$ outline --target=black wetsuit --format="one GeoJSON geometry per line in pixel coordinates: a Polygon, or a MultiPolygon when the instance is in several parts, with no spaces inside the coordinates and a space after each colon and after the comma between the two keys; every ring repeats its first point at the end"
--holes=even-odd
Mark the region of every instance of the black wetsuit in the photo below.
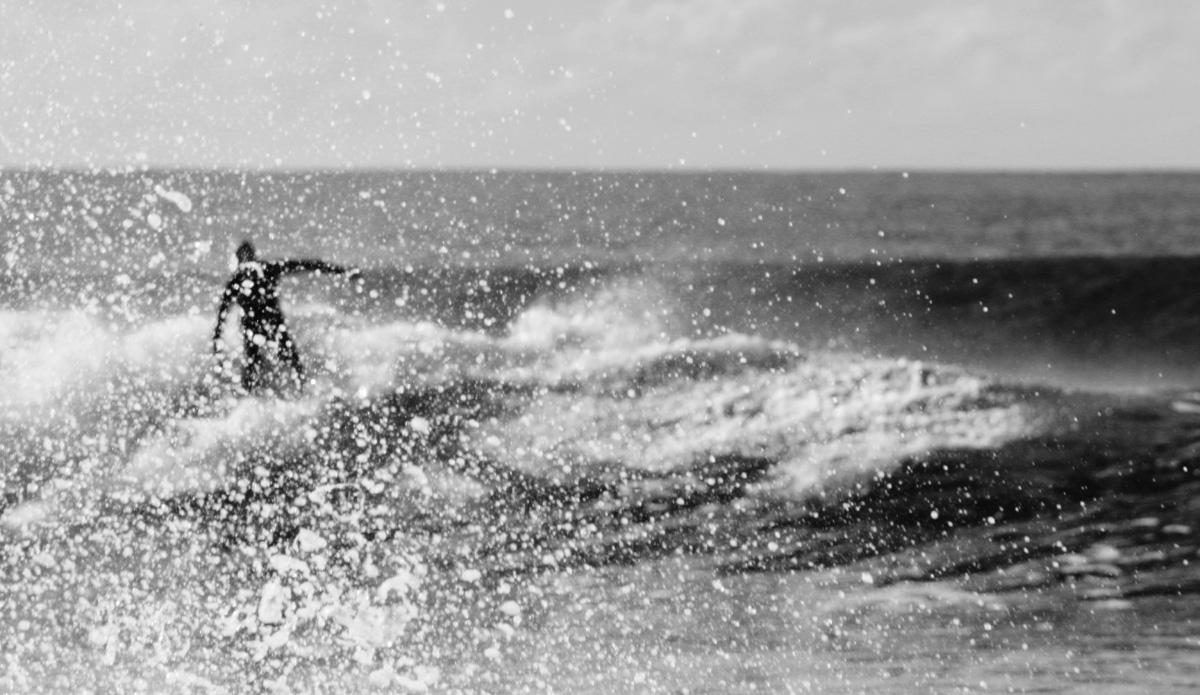
{"type": "Polygon", "coordinates": [[[303,383],[303,369],[293,341],[286,327],[278,296],[278,281],[286,274],[307,271],[314,271],[341,274],[347,271],[341,266],[312,260],[256,261],[241,262],[225,287],[220,303],[214,337],[214,349],[218,349],[224,320],[233,303],[241,308],[241,326],[245,358],[241,382],[246,391],[252,392],[261,386],[265,356],[268,349],[275,348],[281,360],[292,367],[297,383],[303,383]]]}

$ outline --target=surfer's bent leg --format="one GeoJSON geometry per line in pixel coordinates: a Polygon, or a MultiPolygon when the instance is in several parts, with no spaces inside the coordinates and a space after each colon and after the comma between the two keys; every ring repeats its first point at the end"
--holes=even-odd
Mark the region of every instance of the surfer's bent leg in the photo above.
{"type": "Polygon", "coordinates": [[[297,384],[302,386],[304,382],[304,370],[294,343],[285,325],[281,325],[277,328],[276,337],[280,358],[292,368],[297,384]]]}
{"type": "Polygon", "coordinates": [[[243,335],[244,355],[245,361],[242,372],[242,385],[247,393],[253,393],[260,385],[262,378],[265,340],[262,335],[247,330],[243,335]]]}

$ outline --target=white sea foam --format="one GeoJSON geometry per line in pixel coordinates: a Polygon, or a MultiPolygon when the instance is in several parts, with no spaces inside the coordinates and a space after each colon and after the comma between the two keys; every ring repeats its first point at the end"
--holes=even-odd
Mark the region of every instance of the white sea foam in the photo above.
{"type": "Polygon", "coordinates": [[[377,326],[351,326],[332,330],[323,348],[328,351],[328,359],[346,382],[348,391],[366,397],[393,391],[400,387],[442,382],[461,378],[490,354],[495,355],[499,349],[494,339],[474,331],[454,331],[427,321],[413,322],[397,321],[377,326]]]}
{"type": "Polygon", "coordinates": [[[150,323],[122,333],[105,326],[84,311],[0,311],[0,383],[7,385],[0,393],[0,402],[10,406],[24,407],[47,403],[68,395],[79,397],[98,387],[98,383],[119,373],[130,375],[140,382],[178,382],[187,376],[186,370],[202,358],[205,330],[204,321],[198,317],[176,317],[150,323]]]}
{"type": "Polygon", "coordinates": [[[720,455],[764,457],[777,461],[764,492],[802,497],[824,491],[848,490],[855,482],[891,469],[903,459],[943,448],[989,448],[1039,432],[1045,422],[1043,410],[1020,394],[958,368],[832,352],[806,352],[788,343],[735,333],[700,339],[677,336],[670,301],[650,282],[635,286],[624,284],[567,302],[536,304],[516,320],[504,345],[511,349],[538,346],[536,359],[503,367],[498,374],[504,379],[547,389],[505,417],[469,434],[473,443],[506,465],[541,475],[559,476],[564,466],[578,471],[615,462],[630,468],[661,471],[680,470],[720,455]]]}
{"type": "Polygon", "coordinates": [[[248,475],[247,471],[231,470],[231,465],[238,461],[243,452],[259,449],[269,450],[283,460],[307,445],[305,426],[320,406],[317,400],[284,401],[251,398],[242,400],[224,417],[184,419],[171,422],[167,431],[142,440],[118,479],[109,484],[113,492],[124,489],[133,494],[145,494],[166,497],[187,492],[210,491],[230,484],[234,475],[248,475]]]}
{"type": "Polygon", "coordinates": [[[52,401],[98,371],[114,347],[115,339],[84,311],[8,311],[0,311],[0,382],[5,386],[0,391],[0,402],[9,407],[24,408],[52,401]]]}
{"type": "Polygon", "coordinates": [[[651,279],[617,282],[582,296],[560,301],[543,301],[530,306],[511,324],[507,341],[514,346],[530,346],[542,348],[580,346],[613,348],[644,345],[662,340],[676,333],[671,306],[662,287],[651,279]]]}

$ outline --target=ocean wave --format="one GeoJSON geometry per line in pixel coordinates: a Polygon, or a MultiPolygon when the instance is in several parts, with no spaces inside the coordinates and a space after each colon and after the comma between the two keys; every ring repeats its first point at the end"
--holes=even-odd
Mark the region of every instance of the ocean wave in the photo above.
{"type": "MultiPolygon", "coordinates": [[[[85,317],[63,318],[53,330],[22,334],[19,327],[45,318],[18,315],[8,323],[22,355],[54,354],[55,344],[94,345],[89,363],[58,355],[43,368],[71,393],[39,428],[17,414],[11,417],[6,492],[10,500],[31,497],[26,487],[77,473],[84,462],[118,476],[159,466],[162,481],[183,473],[201,458],[236,459],[237,449],[264,446],[274,436],[250,425],[274,420],[276,429],[341,430],[344,398],[360,412],[377,410],[379,450],[395,450],[394,424],[415,416],[428,422],[486,410],[488,418],[463,416],[451,423],[460,448],[499,467],[537,476],[565,467],[579,471],[616,465],[638,471],[671,471],[718,457],[751,456],[774,460],[771,490],[799,497],[885,469],[906,457],[943,446],[992,446],[1037,431],[1039,417],[1023,395],[956,368],[903,360],[872,359],[843,353],[807,351],[784,341],[734,333],[707,338],[682,337],[673,296],[656,282],[612,282],[582,294],[530,304],[503,335],[446,327],[430,321],[372,322],[326,310],[300,312],[293,318],[314,384],[306,410],[230,409],[231,384],[204,355],[207,324],[199,315],[168,317],[119,336],[85,317]],[[406,415],[395,394],[468,391],[481,382],[492,385],[438,411],[406,415]],[[50,453],[39,450],[49,431],[58,442],[69,432],[79,445],[50,453]]],[[[281,458],[302,457],[295,449],[273,447],[281,458]]],[[[362,452],[333,452],[325,456],[359,458],[362,452]]]]}
{"type": "Polygon", "coordinates": [[[686,298],[658,279],[616,277],[527,299],[504,330],[413,316],[372,317],[319,302],[290,316],[312,382],[296,397],[236,393],[237,341],[230,373],[208,354],[209,318],[195,313],[160,317],[121,331],[83,314],[8,313],[5,379],[37,374],[37,387],[5,410],[1,543],[7,558],[5,580],[38,592],[28,604],[7,606],[7,624],[37,624],[38,635],[0,630],[0,647],[83,635],[83,647],[110,675],[145,666],[134,646],[154,643],[161,683],[227,684],[229,662],[259,673],[256,683],[314,670],[331,658],[357,664],[359,682],[427,686],[437,678],[428,635],[457,628],[482,645],[503,639],[537,601],[536,578],[541,572],[689,554],[728,569],[793,569],[845,564],[892,552],[895,566],[872,570],[880,583],[1016,560],[987,536],[972,552],[945,550],[943,564],[904,552],[957,531],[981,533],[1089,502],[1106,489],[1103,476],[1139,460],[1090,431],[1112,400],[1002,381],[950,364],[822,349],[754,332],[694,330],[686,298]],[[87,606],[63,619],[65,596],[85,597],[87,606]],[[466,598],[479,618],[451,627],[466,598]],[[190,649],[192,643],[212,645],[216,662],[190,649]],[[137,589],[125,586],[130,562],[137,568],[137,589]]]}
{"type": "Polygon", "coordinates": [[[1126,598],[1195,589],[1197,426],[1193,402],[1170,408],[1161,384],[1184,387],[1198,377],[1196,258],[1053,258],[1071,249],[1140,254],[1150,236],[1169,254],[1195,245],[1181,219],[1190,177],[1140,178],[1134,193],[1164,234],[1130,236],[1128,186],[1113,178],[141,173],[14,173],[5,194],[16,223],[0,281],[0,689],[280,691],[437,688],[441,664],[477,688],[514,645],[513,636],[548,616],[545,574],[578,579],[563,597],[595,634],[570,635],[565,645],[650,619],[654,653],[687,633],[660,633],[661,618],[695,608],[699,639],[710,640],[709,620],[763,608],[759,595],[728,596],[719,573],[853,567],[828,593],[778,595],[797,612],[778,618],[822,626],[803,635],[842,651],[840,628],[863,618],[857,589],[947,577],[992,592],[1062,585],[1082,598],[1126,598]],[[235,330],[225,366],[208,354],[213,314],[235,234],[262,221],[275,230],[270,252],[367,265],[359,283],[330,283],[326,277],[288,280],[285,305],[311,383],[302,394],[239,394],[235,330]],[[607,592],[587,585],[632,563],[674,587],[662,595],[628,584],[607,592]],[[1148,387],[1148,395],[1087,393],[1079,385],[1148,387]],[[1038,259],[971,260],[1006,253],[1014,240],[1038,259]],[[1024,220],[995,212],[1018,201],[1024,220]]]}

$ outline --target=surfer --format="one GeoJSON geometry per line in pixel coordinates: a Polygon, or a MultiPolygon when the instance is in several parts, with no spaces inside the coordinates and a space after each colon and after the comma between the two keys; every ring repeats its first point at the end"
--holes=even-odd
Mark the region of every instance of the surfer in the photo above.
{"type": "Polygon", "coordinates": [[[236,251],[238,265],[236,271],[225,287],[221,298],[213,340],[213,354],[219,354],[224,346],[221,337],[224,322],[231,305],[236,304],[242,309],[240,322],[245,358],[241,378],[242,387],[249,393],[253,393],[263,385],[265,359],[269,350],[275,350],[279,359],[291,368],[296,384],[303,384],[304,371],[294,343],[286,327],[278,295],[278,282],[283,275],[306,271],[337,274],[358,273],[342,266],[317,260],[295,260],[259,261],[251,241],[244,241],[236,251]]]}

